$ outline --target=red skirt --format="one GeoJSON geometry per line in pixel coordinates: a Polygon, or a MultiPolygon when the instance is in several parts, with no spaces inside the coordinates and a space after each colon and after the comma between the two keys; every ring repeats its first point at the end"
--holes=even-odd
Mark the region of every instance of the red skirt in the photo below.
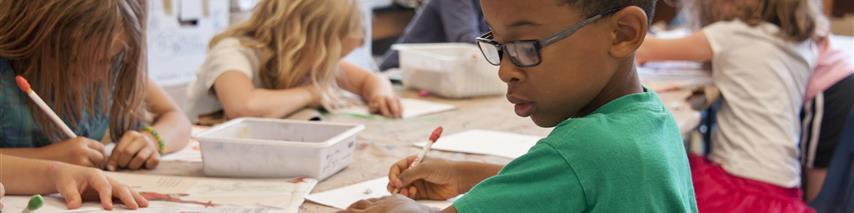
{"type": "Polygon", "coordinates": [[[689,162],[691,167],[693,182],[699,213],[710,213],[721,212],[734,213],[738,212],[753,213],[815,213],[801,198],[803,192],[798,188],[785,188],[755,180],[735,176],[728,173],[719,165],[713,163],[701,156],[689,153],[689,162]]]}

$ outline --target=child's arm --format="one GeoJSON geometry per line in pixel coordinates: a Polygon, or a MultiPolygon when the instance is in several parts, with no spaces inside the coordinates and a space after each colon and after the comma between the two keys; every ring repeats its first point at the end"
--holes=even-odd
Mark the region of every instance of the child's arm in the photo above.
{"type": "Polygon", "coordinates": [[[409,167],[416,158],[416,156],[410,156],[393,164],[389,171],[389,183],[387,188],[391,193],[398,189],[400,194],[413,199],[446,200],[467,192],[478,183],[485,179],[495,175],[504,167],[500,165],[473,162],[457,161],[451,161],[433,158],[426,158],[422,163],[411,169],[409,167]]]}
{"type": "Polygon", "coordinates": [[[708,40],[702,31],[699,31],[687,37],[675,39],[659,39],[648,36],[637,52],[636,57],[638,63],[644,63],[649,61],[672,60],[703,61],[707,61],[711,60],[713,56],[713,52],[708,40]]]}
{"type": "Polygon", "coordinates": [[[226,118],[251,117],[258,117],[281,118],[290,114],[307,106],[315,107],[320,105],[321,100],[320,96],[313,86],[309,85],[294,88],[275,90],[256,88],[248,76],[238,71],[230,71],[222,74],[215,80],[214,87],[215,92],[225,112],[226,118]]]}
{"type": "MultiPolygon", "coordinates": [[[[189,141],[191,125],[189,121],[184,114],[174,102],[169,98],[165,92],[149,79],[146,88],[145,104],[154,116],[154,120],[151,126],[160,136],[160,139],[165,142],[165,152],[170,153],[182,149],[189,141]]],[[[152,133],[140,130],[135,131],[128,131],[121,137],[112,153],[108,162],[107,168],[112,171],[118,168],[124,168],[135,170],[143,168],[150,169],[154,169],[159,163],[159,143],[152,133]]]]}
{"type": "Polygon", "coordinates": [[[342,73],[336,80],[341,88],[359,95],[368,102],[369,107],[373,113],[377,113],[387,117],[400,118],[402,114],[402,110],[399,98],[395,95],[390,81],[385,77],[372,72],[345,61],[340,62],[342,73]]]}
{"type": "Polygon", "coordinates": [[[132,209],[148,206],[148,201],[132,189],[106,176],[100,170],[71,165],[59,162],[19,158],[11,156],[0,155],[0,181],[5,186],[6,194],[19,195],[48,194],[58,192],[65,198],[67,207],[73,209],[81,207],[83,201],[90,197],[88,193],[98,193],[92,197],[99,198],[103,208],[109,210],[113,208],[112,199],[117,198],[123,202],[127,208],[132,209]]]}
{"type": "Polygon", "coordinates": [[[147,89],[147,95],[145,99],[146,103],[150,112],[154,114],[154,119],[152,127],[158,132],[161,137],[166,143],[165,152],[170,153],[183,149],[189,143],[192,125],[184,113],[176,103],[159,87],[155,83],[149,79],[147,89]]]}
{"type": "Polygon", "coordinates": [[[54,161],[58,161],[81,166],[90,167],[100,166],[104,158],[104,145],[97,141],[84,137],[79,137],[37,148],[0,148],[0,155],[13,156],[24,158],[29,158],[54,161]]]}

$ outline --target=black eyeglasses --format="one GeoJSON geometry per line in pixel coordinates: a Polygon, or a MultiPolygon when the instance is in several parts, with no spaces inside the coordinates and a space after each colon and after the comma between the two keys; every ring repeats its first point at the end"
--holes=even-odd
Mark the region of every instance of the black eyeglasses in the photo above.
{"type": "Polygon", "coordinates": [[[539,65],[542,61],[540,55],[540,50],[545,47],[570,36],[583,27],[596,21],[606,16],[616,13],[620,9],[612,9],[600,14],[593,16],[582,21],[567,29],[541,40],[523,40],[511,41],[504,44],[501,44],[493,40],[494,37],[491,31],[477,38],[476,40],[481,51],[489,63],[496,66],[500,65],[502,59],[505,52],[509,54],[512,63],[519,67],[531,67],[539,65]]]}

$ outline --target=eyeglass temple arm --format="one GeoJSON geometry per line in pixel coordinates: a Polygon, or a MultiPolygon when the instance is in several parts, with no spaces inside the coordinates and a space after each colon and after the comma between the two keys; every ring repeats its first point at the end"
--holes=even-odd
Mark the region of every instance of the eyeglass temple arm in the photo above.
{"type": "Polygon", "coordinates": [[[618,9],[613,9],[589,18],[581,22],[570,28],[563,31],[559,32],[552,36],[544,39],[541,41],[543,44],[545,46],[560,40],[568,36],[573,34],[581,28],[602,18],[606,16],[614,13],[620,10],[618,9]]]}

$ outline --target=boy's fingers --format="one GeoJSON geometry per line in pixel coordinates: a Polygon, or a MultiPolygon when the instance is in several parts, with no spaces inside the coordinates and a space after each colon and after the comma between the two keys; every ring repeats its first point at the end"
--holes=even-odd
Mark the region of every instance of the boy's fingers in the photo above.
{"type": "Polygon", "coordinates": [[[419,180],[423,179],[429,175],[429,171],[427,169],[423,169],[423,167],[417,167],[409,169],[408,169],[404,171],[400,174],[399,179],[401,182],[401,186],[407,186],[418,180],[419,180]]]}
{"type": "Polygon", "coordinates": [[[391,111],[396,118],[401,118],[402,116],[402,111],[400,101],[399,99],[391,97],[389,101],[389,104],[391,111]]]}
{"type": "Polygon", "coordinates": [[[373,202],[372,202],[368,200],[360,200],[352,204],[347,208],[350,209],[355,209],[362,210],[367,208],[370,207],[373,202]]]}

